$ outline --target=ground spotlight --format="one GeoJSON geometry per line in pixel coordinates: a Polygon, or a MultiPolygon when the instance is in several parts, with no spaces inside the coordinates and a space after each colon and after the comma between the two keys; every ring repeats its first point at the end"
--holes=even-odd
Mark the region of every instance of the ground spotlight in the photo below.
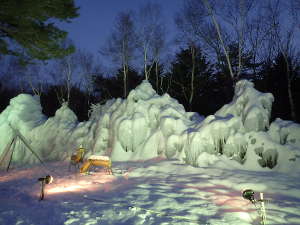
{"type": "Polygon", "coordinates": [[[244,190],[242,194],[243,198],[248,200],[252,202],[253,203],[255,201],[254,196],[254,191],[251,189],[247,189],[245,190],[244,190]]]}
{"type": "Polygon", "coordinates": [[[49,184],[53,182],[53,177],[49,175],[46,176],[41,178],[38,178],[38,181],[41,182],[41,191],[39,200],[43,200],[44,199],[45,191],[44,193],[45,184],[49,184]]]}
{"type": "Polygon", "coordinates": [[[264,225],[266,224],[266,217],[265,202],[269,202],[269,200],[264,199],[264,196],[262,192],[260,194],[260,199],[255,199],[254,196],[254,191],[251,189],[247,189],[242,192],[242,197],[245,199],[249,200],[254,205],[257,210],[258,213],[261,218],[261,224],[264,225]],[[259,203],[259,209],[256,204],[256,203],[259,203]]]}

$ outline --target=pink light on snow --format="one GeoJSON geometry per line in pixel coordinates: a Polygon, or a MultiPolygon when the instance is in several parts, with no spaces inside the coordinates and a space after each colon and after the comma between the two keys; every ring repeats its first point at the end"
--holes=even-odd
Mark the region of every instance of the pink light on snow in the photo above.
{"type": "Polygon", "coordinates": [[[251,207],[251,203],[250,202],[242,198],[241,193],[224,185],[218,184],[213,184],[215,185],[204,186],[200,186],[184,185],[181,187],[186,188],[191,188],[199,190],[201,192],[211,193],[210,199],[218,206],[223,206],[225,207],[224,212],[240,212],[247,213],[255,211],[256,210],[251,207]]]}
{"type": "MultiPolygon", "coordinates": [[[[213,200],[215,204],[220,206],[221,205],[225,205],[231,208],[235,208],[238,207],[239,209],[249,205],[249,202],[244,200],[243,198],[239,196],[225,195],[216,195],[213,200]]],[[[228,194],[230,194],[229,192],[228,194]]]]}
{"type": "Polygon", "coordinates": [[[33,178],[38,177],[43,175],[40,175],[42,170],[39,168],[32,168],[30,169],[22,169],[24,170],[16,169],[10,169],[7,173],[6,171],[4,172],[1,171],[0,174],[0,182],[7,182],[17,180],[25,177],[28,178],[33,178]]]}
{"type": "MultiPolygon", "coordinates": [[[[57,186],[49,188],[48,186],[47,191],[47,193],[50,194],[60,193],[67,192],[79,192],[83,191],[87,189],[91,190],[91,186],[85,185],[87,186],[73,184],[72,185],[64,186],[57,186]]],[[[96,190],[96,188],[93,189],[96,190]]]]}
{"type": "Polygon", "coordinates": [[[92,176],[85,176],[73,181],[75,180],[68,180],[58,179],[60,180],[56,183],[57,184],[53,183],[52,184],[47,186],[47,193],[49,194],[53,194],[79,192],[94,191],[98,190],[102,188],[103,190],[103,185],[107,185],[107,184],[112,182],[115,178],[112,176],[104,176],[98,177],[92,176]]]}

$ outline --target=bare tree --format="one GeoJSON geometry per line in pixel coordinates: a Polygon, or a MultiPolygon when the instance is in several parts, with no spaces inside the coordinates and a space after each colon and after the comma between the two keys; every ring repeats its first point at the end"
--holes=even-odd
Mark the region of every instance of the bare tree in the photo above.
{"type": "Polygon", "coordinates": [[[246,51],[246,43],[247,21],[251,14],[254,4],[254,0],[227,0],[223,1],[205,0],[189,0],[184,3],[183,11],[177,19],[176,23],[179,28],[184,31],[184,35],[194,42],[200,43],[202,49],[208,52],[212,50],[216,56],[216,60],[219,64],[224,55],[230,76],[233,81],[237,81],[242,71],[243,63],[242,58],[246,51]],[[233,43],[238,43],[238,66],[236,71],[233,70],[229,51],[229,46],[233,43]]]}
{"type": "Polygon", "coordinates": [[[101,72],[101,68],[99,64],[96,64],[93,54],[89,52],[81,50],[77,51],[78,58],[79,76],[81,86],[83,87],[86,92],[87,95],[88,105],[90,104],[90,99],[94,90],[95,78],[97,76],[102,73],[101,72]]]}
{"type": "Polygon", "coordinates": [[[194,44],[201,45],[201,49],[213,48],[215,47],[213,43],[214,39],[213,35],[206,35],[208,34],[207,30],[211,30],[209,25],[206,20],[206,18],[208,15],[205,8],[202,3],[198,0],[189,0],[185,1],[182,9],[175,17],[175,23],[179,31],[178,38],[177,38],[179,43],[185,45],[196,45],[194,44]]]}
{"type": "Polygon", "coordinates": [[[287,1],[283,2],[278,0],[268,0],[266,7],[266,12],[268,15],[270,30],[271,30],[270,35],[270,39],[275,41],[277,47],[279,51],[282,55],[285,61],[286,65],[286,72],[288,95],[290,106],[292,120],[296,120],[295,104],[293,98],[291,89],[292,83],[292,73],[291,69],[293,65],[290,59],[292,53],[294,36],[295,34],[298,22],[298,11],[294,9],[297,7],[294,1],[287,1]],[[283,24],[284,19],[282,19],[288,15],[292,17],[288,19],[290,24],[283,24]]]}
{"type": "Polygon", "coordinates": [[[203,7],[194,1],[188,1],[184,3],[183,13],[177,14],[175,18],[175,22],[179,30],[179,40],[188,46],[190,50],[191,54],[192,68],[191,72],[191,76],[190,87],[191,85],[190,93],[184,93],[184,94],[188,100],[190,106],[192,105],[195,89],[194,91],[195,72],[196,60],[195,62],[196,54],[196,46],[200,39],[205,36],[202,29],[204,20],[206,15],[203,13],[204,11],[203,7]]]}
{"type": "Polygon", "coordinates": [[[254,6],[254,9],[256,12],[255,16],[253,17],[248,18],[246,26],[247,32],[247,45],[248,43],[250,50],[251,48],[252,62],[253,66],[252,68],[255,75],[257,74],[256,65],[266,61],[266,57],[270,61],[273,55],[273,50],[272,45],[268,39],[268,38],[270,31],[269,26],[265,23],[266,19],[265,10],[261,2],[254,6]]]}
{"type": "Polygon", "coordinates": [[[254,7],[254,0],[226,0],[222,2],[223,5],[219,8],[221,8],[220,12],[222,20],[222,21],[226,22],[226,25],[229,25],[234,34],[233,42],[239,43],[238,44],[238,69],[234,75],[236,78],[234,79],[238,79],[241,73],[242,69],[242,55],[244,54],[246,46],[245,43],[246,43],[247,21],[249,19],[251,11],[254,7]]]}
{"type": "Polygon", "coordinates": [[[116,23],[114,28],[108,40],[107,46],[100,51],[104,55],[110,56],[115,63],[121,64],[123,72],[123,97],[125,98],[127,95],[127,85],[129,65],[133,59],[137,44],[137,40],[135,28],[133,20],[133,12],[129,11],[119,13],[116,19],[116,23]]]}
{"type": "Polygon", "coordinates": [[[235,78],[235,74],[234,76],[230,60],[228,51],[227,51],[225,42],[221,33],[221,29],[216,17],[216,14],[212,6],[209,2],[208,0],[202,0],[202,1],[206,8],[208,12],[208,13],[212,20],[216,30],[218,37],[219,40],[227,61],[228,68],[232,79],[233,81],[235,78]]]}
{"type": "MultiPolygon", "coordinates": [[[[55,60],[53,65],[52,70],[50,73],[55,84],[62,84],[57,86],[56,91],[57,97],[61,105],[64,101],[65,102],[69,105],[71,90],[73,79],[76,73],[76,71],[78,67],[78,56],[76,52],[72,54],[64,57],[65,58],[55,60]]],[[[69,46],[73,45],[73,44],[72,40],[68,39],[62,45],[69,46]]]]}
{"type": "Polygon", "coordinates": [[[139,39],[138,43],[139,47],[142,51],[143,55],[144,67],[144,71],[145,79],[147,80],[149,79],[150,71],[155,63],[157,68],[162,48],[164,47],[165,42],[164,38],[165,34],[165,27],[163,23],[161,5],[149,2],[148,2],[139,9],[137,21],[138,33],[139,39]],[[150,67],[147,66],[150,65],[150,67]]]}
{"type": "Polygon", "coordinates": [[[251,10],[253,8],[254,2],[253,0],[229,0],[223,1],[218,12],[215,7],[216,4],[212,4],[207,0],[202,0],[203,4],[206,8],[211,19],[215,27],[218,37],[220,43],[224,54],[226,58],[227,64],[232,80],[234,81],[238,80],[242,70],[242,58],[243,52],[245,48],[245,37],[247,20],[251,10]],[[222,35],[221,24],[216,17],[220,17],[225,26],[229,29],[228,25],[235,34],[235,38],[230,42],[234,42],[238,43],[238,69],[235,74],[232,68],[232,65],[229,53],[226,44],[224,40],[224,35],[222,35]]]}
{"type": "Polygon", "coordinates": [[[17,89],[21,92],[23,92],[28,89],[28,81],[27,83],[25,74],[27,73],[28,69],[25,65],[21,64],[19,59],[13,56],[7,56],[3,59],[2,63],[3,63],[1,70],[2,74],[1,81],[5,86],[10,88],[17,89]]]}
{"type": "Polygon", "coordinates": [[[1,78],[1,82],[7,87],[15,89],[19,89],[20,92],[29,91],[31,90],[35,95],[41,96],[44,88],[47,84],[47,80],[42,77],[41,69],[43,65],[41,61],[36,60],[32,60],[31,64],[21,64],[19,59],[13,56],[7,56],[2,59],[1,65],[1,72],[0,76],[1,78]]]}
{"type": "Polygon", "coordinates": [[[154,37],[151,43],[151,48],[153,59],[153,61],[155,65],[155,76],[156,90],[159,90],[159,67],[158,69],[161,60],[162,54],[163,51],[166,50],[167,46],[166,41],[166,30],[164,26],[162,25],[163,26],[159,26],[154,33],[153,37],[154,37]]]}
{"type": "Polygon", "coordinates": [[[25,74],[28,83],[33,93],[38,96],[41,96],[44,88],[45,85],[46,87],[47,81],[48,80],[43,80],[41,76],[41,66],[37,61],[36,63],[32,65],[28,65],[28,69],[26,72],[26,76],[25,74]]]}
{"type": "MultiPolygon", "coordinates": [[[[227,34],[226,30],[222,28],[221,24],[217,24],[217,30],[215,24],[216,23],[211,22],[210,16],[214,13],[215,7],[214,9],[208,1],[209,12],[206,6],[201,0],[189,0],[185,1],[182,9],[176,17],[175,22],[180,31],[180,39],[185,41],[188,46],[192,46],[196,45],[200,47],[205,52],[212,55],[216,60],[219,65],[220,63],[223,51],[227,52],[226,49],[227,43],[230,43],[230,35],[227,34]]],[[[214,14],[214,21],[217,22],[214,14]]]]}
{"type": "Polygon", "coordinates": [[[290,5],[290,10],[294,24],[296,23],[296,30],[297,28],[299,33],[300,27],[300,23],[299,25],[300,19],[300,14],[299,16],[300,6],[300,0],[291,0],[289,1],[290,5]]]}

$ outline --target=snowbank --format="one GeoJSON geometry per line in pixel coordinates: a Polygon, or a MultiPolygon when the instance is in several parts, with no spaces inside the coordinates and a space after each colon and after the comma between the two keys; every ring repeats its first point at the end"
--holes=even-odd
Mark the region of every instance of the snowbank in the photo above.
{"type": "MultiPolygon", "coordinates": [[[[59,160],[66,160],[82,143],[87,151],[86,156],[95,155],[108,155],[114,161],[144,160],[159,156],[164,156],[168,158],[176,158],[195,166],[206,166],[211,165],[234,166],[245,169],[258,170],[270,170],[289,171],[298,170],[300,151],[300,125],[291,122],[278,119],[270,125],[269,120],[273,99],[273,95],[258,92],[250,81],[242,80],[236,84],[235,95],[231,103],[227,104],[214,114],[204,119],[196,113],[186,112],[183,106],[167,94],[158,96],[147,81],[143,81],[136,89],[131,91],[126,99],[114,99],[107,101],[105,105],[96,104],[91,107],[89,121],[78,123],[76,115],[64,104],[56,113],[54,117],[48,119],[42,114],[39,98],[22,94],[11,100],[10,104],[0,115],[0,132],[3,136],[0,140],[0,157],[13,135],[9,127],[9,123],[23,134],[36,152],[44,161],[59,160]]],[[[22,143],[17,142],[12,160],[20,165],[36,163],[37,159],[27,150],[22,143]]]]}
{"type": "Polygon", "coordinates": [[[210,161],[203,159],[208,156],[202,152],[206,152],[219,156],[224,155],[229,158],[220,157],[216,159],[214,156],[210,165],[232,166],[243,169],[254,170],[265,170],[267,171],[271,169],[284,172],[293,172],[300,171],[300,167],[299,163],[300,157],[300,125],[289,121],[285,121],[278,119],[270,125],[269,121],[272,105],[274,99],[271,93],[261,93],[254,89],[253,83],[243,80],[236,83],[235,93],[232,102],[224,106],[213,115],[208,117],[201,123],[197,129],[188,134],[188,140],[185,149],[185,154],[181,155],[181,159],[192,165],[201,166],[210,161]],[[240,162],[237,165],[234,161],[240,162]]]}
{"type": "Polygon", "coordinates": [[[229,114],[240,118],[243,124],[246,131],[265,131],[269,126],[269,120],[271,112],[272,107],[272,103],[274,99],[273,95],[269,93],[262,93],[254,89],[254,84],[246,80],[242,80],[237,83],[235,89],[235,93],[232,102],[224,106],[219,110],[214,115],[224,117],[229,114]]]}

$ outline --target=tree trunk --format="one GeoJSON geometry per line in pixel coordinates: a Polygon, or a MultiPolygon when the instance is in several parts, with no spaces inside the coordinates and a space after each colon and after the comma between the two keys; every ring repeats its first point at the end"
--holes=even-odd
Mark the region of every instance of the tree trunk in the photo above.
{"type": "Polygon", "coordinates": [[[208,11],[208,12],[212,19],[217,32],[218,38],[221,43],[221,45],[225,55],[227,61],[228,67],[232,80],[234,80],[234,75],[231,64],[228,52],[226,49],[225,44],[221,35],[221,33],[219,25],[216,19],[212,8],[208,1],[209,0],[202,0],[202,1],[206,7],[208,11]]]}
{"type": "Polygon", "coordinates": [[[293,120],[294,121],[298,120],[297,119],[295,111],[295,107],[292,94],[291,87],[291,80],[289,76],[288,79],[288,94],[290,106],[291,114],[291,116],[293,120]]]}
{"type": "Polygon", "coordinates": [[[158,94],[159,87],[157,86],[159,85],[158,82],[159,84],[158,73],[158,63],[159,62],[155,61],[155,67],[156,81],[156,90],[158,94]]]}
{"type": "Polygon", "coordinates": [[[69,106],[70,97],[70,93],[71,89],[70,91],[71,87],[70,87],[71,85],[71,72],[72,74],[71,69],[72,71],[71,67],[70,62],[67,62],[67,103],[69,106]]]}
{"type": "Polygon", "coordinates": [[[192,105],[194,93],[194,86],[195,70],[195,46],[193,45],[189,48],[191,48],[192,64],[191,81],[191,90],[189,100],[189,111],[192,111],[192,105]]]}
{"type": "Polygon", "coordinates": [[[122,53],[123,73],[123,97],[126,98],[127,94],[127,79],[128,63],[128,57],[126,55],[126,51],[127,53],[126,49],[128,48],[125,47],[126,45],[125,41],[123,39],[122,44],[122,53]]]}
{"type": "Polygon", "coordinates": [[[124,87],[123,93],[123,97],[126,98],[127,94],[127,65],[124,64],[123,67],[123,89],[124,87]]]}
{"type": "Polygon", "coordinates": [[[294,104],[291,88],[291,80],[290,69],[288,59],[285,53],[283,52],[282,51],[283,55],[286,65],[286,73],[287,79],[288,95],[289,101],[291,113],[291,117],[293,121],[297,121],[296,120],[295,105],[294,104]]]}
{"type": "Polygon", "coordinates": [[[148,76],[147,65],[147,50],[145,46],[144,47],[144,69],[145,79],[148,80],[148,76]]]}

